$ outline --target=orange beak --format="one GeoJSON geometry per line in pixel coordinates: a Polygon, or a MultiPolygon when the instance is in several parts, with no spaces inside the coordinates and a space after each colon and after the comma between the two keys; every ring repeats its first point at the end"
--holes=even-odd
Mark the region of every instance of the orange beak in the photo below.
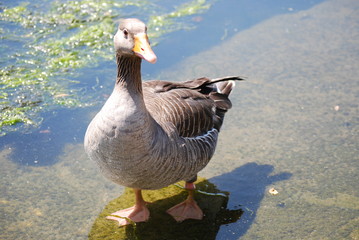
{"type": "Polygon", "coordinates": [[[150,46],[148,39],[147,34],[143,33],[139,33],[134,36],[135,44],[133,50],[136,55],[145,60],[151,63],[156,63],[157,59],[157,58],[150,46]]]}

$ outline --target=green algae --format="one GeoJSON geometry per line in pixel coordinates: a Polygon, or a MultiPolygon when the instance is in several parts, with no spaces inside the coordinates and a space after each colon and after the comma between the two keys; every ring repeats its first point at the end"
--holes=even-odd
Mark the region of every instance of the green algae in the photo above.
{"type": "Polygon", "coordinates": [[[187,29],[191,27],[183,22],[177,21],[179,17],[180,18],[200,13],[207,10],[212,6],[205,0],[195,0],[189,3],[185,3],[178,7],[173,11],[167,14],[160,15],[156,16],[150,16],[149,20],[147,24],[149,31],[149,37],[157,39],[161,37],[165,33],[176,31],[182,29],[187,29]]]}
{"type": "MultiPolygon", "coordinates": [[[[85,107],[93,105],[96,101],[96,96],[84,96],[73,80],[78,74],[77,69],[94,66],[100,61],[113,59],[112,44],[112,37],[116,28],[116,20],[120,18],[131,17],[137,14],[143,16],[144,20],[148,19],[149,36],[153,45],[156,45],[165,34],[182,29],[187,29],[191,27],[185,17],[205,12],[212,5],[204,0],[195,0],[186,2],[173,9],[166,9],[158,3],[144,0],[130,1],[98,0],[84,0],[80,1],[52,1],[48,11],[38,9],[30,3],[24,3],[12,8],[4,8],[0,15],[0,19],[5,27],[1,27],[1,39],[17,43],[17,46],[5,53],[0,62],[1,67],[0,74],[1,81],[0,86],[1,95],[0,100],[0,136],[7,132],[41,125],[41,112],[58,107],[85,107]]],[[[4,43],[0,43],[3,50],[9,47],[4,43]]]]}
{"type": "Polygon", "coordinates": [[[163,239],[215,239],[220,226],[226,224],[237,221],[243,213],[241,209],[235,210],[226,210],[228,199],[228,193],[219,190],[211,183],[207,180],[202,178],[196,184],[197,188],[205,192],[214,193],[219,193],[210,195],[196,192],[195,197],[205,216],[202,220],[186,220],[178,224],[170,215],[166,213],[166,210],[186,199],[188,193],[174,185],[159,190],[151,191],[143,191],[144,199],[151,203],[148,205],[151,215],[149,221],[142,223],[132,224],[123,227],[119,227],[117,222],[105,218],[115,211],[129,207],[134,204],[134,195],[133,190],[127,188],[121,196],[109,202],[108,204],[96,219],[89,234],[89,239],[154,239],[158,240],[163,239]]]}

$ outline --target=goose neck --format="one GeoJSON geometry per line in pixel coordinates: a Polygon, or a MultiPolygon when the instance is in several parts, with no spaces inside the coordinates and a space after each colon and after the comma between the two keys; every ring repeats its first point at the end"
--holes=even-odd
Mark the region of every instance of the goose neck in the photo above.
{"type": "Polygon", "coordinates": [[[136,56],[129,56],[117,55],[117,64],[118,70],[117,75],[116,86],[122,88],[126,88],[128,91],[137,93],[142,94],[141,70],[141,59],[136,56]]]}

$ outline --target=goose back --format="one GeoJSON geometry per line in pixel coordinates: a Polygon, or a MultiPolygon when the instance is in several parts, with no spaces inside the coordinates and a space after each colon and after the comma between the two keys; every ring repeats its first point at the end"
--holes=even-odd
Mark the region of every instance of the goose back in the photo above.
{"type": "Polygon", "coordinates": [[[161,81],[149,81],[143,83],[144,98],[147,109],[154,119],[161,125],[166,124],[169,122],[173,124],[181,137],[195,137],[203,135],[214,128],[219,131],[223,122],[225,112],[232,106],[228,97],[234,85],[233,80],[242,80],[242,78],[236,77],[228,77],[211,80],[207,78],[202,78],[180,83],[161,81]]]}

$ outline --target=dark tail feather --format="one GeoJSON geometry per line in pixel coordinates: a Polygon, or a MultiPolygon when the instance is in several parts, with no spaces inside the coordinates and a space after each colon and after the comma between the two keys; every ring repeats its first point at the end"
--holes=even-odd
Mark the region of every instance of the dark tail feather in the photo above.
{"type": "Polygon", "coordinates": [[[224,94],[228,96],[231,92],[235,85],[235,81],[241,81],[245,80],[245,78],[237,76],[227,76],[229,77],[225,77],[213,79],[212,78],[211,83],[215,83],[218,89],[218,92],[222,94],[224,94]]]}
{"type": "Polygon", "coordinates": [[[243,78],[234,76],[232,77],[227,77],[215,79],[212,79],[211,82],[216,86],[217,90],[213,92],[209,95],[211,99],[215,101],[216,107],[216,115],[214,123],[216,129],[220,130],[221,126],[222,126],[225,114],[232,106],[231,102],[228,97],[231,92],[235,86],[235,81],[238,80],[240,81],[245,79],[243,78]]]}
{"type": "Polygon", "coordinates": [[[231,80],[240,81],[244,81],[245,79],[245,77],[235,76],[226,76],[228,77],[224,77],[213,79],[210,81],[213,83],[218,82],[231,80]]]}
{"type": "Polygon", "coordinates": [[[172,89],[181,88],[197,89],[201,92],[205,94],[207,94],[213,91],[217,91],[212,87],[216,85],[216,88],[220,88],[218,87],[223,85],[222,84],[218,86],[217,84],[221,82],[233,82],[233,83],[229,84],[227,83],[228,87],[228,88],[224,87],[224,85],[219,89],[223,89],[222,95],[223,94],[224,94],[228,95],[232,89],[233,89],[234,85],[234,81],[240,81],[245,80],[244,78],[237,76],[228,76],[230,77],[225,77],[213,79],[211,79],[204,77],[184,82],[180,82],[174,83],[175,82],[158,81],[156,82],[157,88],[159,92],[166,91],[168,91],[172,89]]]}

